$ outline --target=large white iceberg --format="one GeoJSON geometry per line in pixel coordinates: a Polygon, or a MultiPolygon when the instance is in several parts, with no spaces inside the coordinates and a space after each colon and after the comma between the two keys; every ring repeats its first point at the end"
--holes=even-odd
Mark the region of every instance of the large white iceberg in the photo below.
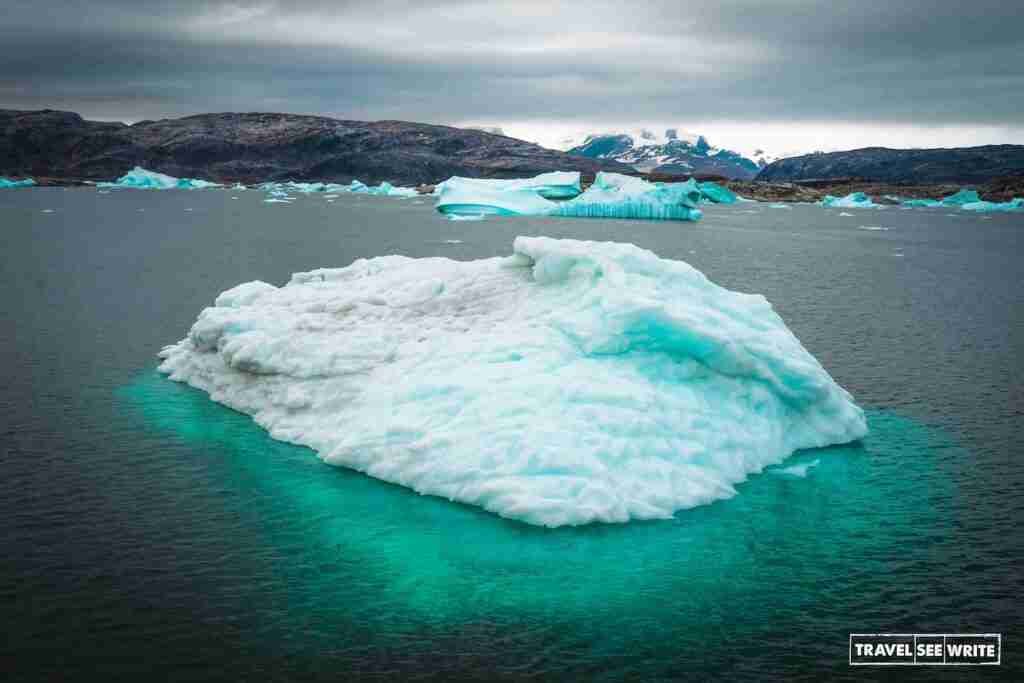
{"type": "Polygon", "coordinates": [[[141,167],[137,166],[114,182],[99,182],[96,186],[102,188],[117,187],[141,189],[200,189],[220,187],[220,184],[200,179],[179,178],[147,170],[141,167]]]}
{"type": "Polygon", "coordinates": [[[29,187],[33,186],[36,184],[34,179],[30,178],[26,178],[19,180],[15,180],[4,176],[0,176],[0,189],[5,189],[29,187]]]}
{"type": "Polygon", "coordinates": [[[283,287],[253,281],[223,292],[200,316],[185,339],[162,350],[160,371],[209,393],[212,399],[249,414],[275,438],[312,447],[323,459],[417,491],[477,506],[531,524],[553,526],[669,517],[676,511],[735,495],[734,484],[801,449],[851,441],[867,433],[864,413],[801,344],[763,297],[725,290],[686,263],[662,259],[633,245],[518,237],[512,256],[466,262],[389,256],[357,261],[347,267],[298,273],[283,287]]]}
{"type": "Polygon", "coordinates": [[[582,217],[671,220],[697,220],[703,215],[697,207],[703,195],[694,179],[681,183],[650,183],[641,178],[616,173],[598,172],[594,182],[585,192],[574,199],[556,204],[551,215],[582,217]]]}
{"type": "Polygon", "coordinates": [[[826,195],[821,202],[821,205],[828,208],[876,208],[880,206],[874,203],[869,196],[862,192],[854,192],[841,198],[830,195],[826,195]]]}

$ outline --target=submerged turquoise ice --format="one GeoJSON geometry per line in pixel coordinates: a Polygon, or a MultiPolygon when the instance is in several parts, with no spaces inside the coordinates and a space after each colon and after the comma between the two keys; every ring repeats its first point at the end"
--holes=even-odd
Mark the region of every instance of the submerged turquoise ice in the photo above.
{"type": "Polygon", "coordinates": [[[801,449],[855,441],[867,433],[863,412],[797,340],[763,297],[724,290],[683,262],[665,260],[632,245],[518,237],[510,257],[467,262],[390,256],[358,261],[345,268],[296,273],[284,288],[252,281],[222,293],[201,315],[185,339],[162,350],[160,371],[209,393],[211,398],[250,415],[275,438],[311,447],[324,459],[424,493],[467,503],[531,524],[556,526],[670,517],[676,511],[734,495],[734,484],[801,449]]]}
{"type": "Polygon", "coordinates": [[[0,176],[0,189],[32,187],[36,184],[33,178],[24,178],[20,180],[17,180],[2,176],[0,176]]]}
{"type": "Polygon", "coordinates": [[[220,187],[220,184],[200,179],[179,178],[147,170],[141,167],[137,166],[114,182],[105,182],[97,183],[97,187],[106,188],[162,189],[202,189],[220,187]]]}

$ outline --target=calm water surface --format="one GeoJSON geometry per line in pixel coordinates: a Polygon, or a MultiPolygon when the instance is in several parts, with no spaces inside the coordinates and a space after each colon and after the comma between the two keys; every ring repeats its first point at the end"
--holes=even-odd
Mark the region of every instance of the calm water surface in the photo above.
{"type": "Polygon", "coordinates": [[[261,193],[31,189],[0,192],[0,281],[4,288],[0,327],[0,447],[0,593],[5,667],[17,680],[264,679],[426,679],[765,680],[778,677],[822,679],[1020,680],[1024,500],[1024,215],[972,216],[946,210],[831,210],[749,204],[709,208],[698,224],[586,220],[508,219],[453,223],[436,215],[427,199],[301,196],[293,205],[263,204],[261,193]],[[863,443],[799,453],[784,464],[816,463],[803,479],[770,470],[747,481],[733,499],[678,513],[674,520],[552,530],[534,528],[324,465],[307,449],[275,442],[245,417],[155,373],[155,352],[184,335],[200,310],[224,289],[253,278],[281,284],[294,272],[390,253],[470,259],[508,254],[516,234],[627,241],[691,263],[724,287],[765,294],[805,345],[869,413],[871,434],[863,443]],[[850,669],[846,663],[848,632],[1003,632],[1004,664],[999,669],[850,669]]]}

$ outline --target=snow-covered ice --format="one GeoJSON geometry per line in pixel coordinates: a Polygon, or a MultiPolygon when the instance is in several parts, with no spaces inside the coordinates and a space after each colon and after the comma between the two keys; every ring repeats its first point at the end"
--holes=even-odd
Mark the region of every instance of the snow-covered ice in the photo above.
{"type": "Polygon", "coordinates": [[[297,273],[281,288],[256,280],[223,292],[201,315],[183,340],[162,350],[161,372],[207,392],[212,399],[249,414],[275,438],[312,447],[327,463],[349,467],[423,493],[456,500],[532,524],[554,526],[668,517],[676,511],[736,495],[734,484],[801,449],[856,440],[868,432],[863,412],[800,343],[763,297],[724,290],[685,262],[662,259],[634,245],[518,237],[511,256],[473,261],[393,256],[359,260],[346,267],[297,273]]]}
{"type": "Polygon", "coordinates": [[[464,185],[468,183],[480,188],[484,188],[496,191],[518,191],[522,190],[531,191],[547,199],[565,199],[575,197],[581,193],[581,173],[575,172],[554,171],[527,178],[513,179],[489,179],[467,178],[455,176],[435,186],[434,195],[441,195],[450,182],[453,185],[464,185]]]}
{"type": "Polygon", "coordinates": [[[101,188],[112,187],[142,189],[201,189],[221,187],[219,184],[200,179],[180,178],[147,170],[141,167],[137,166],[114,182],[105,182],[97,183],[96,186],[101,188]]]}

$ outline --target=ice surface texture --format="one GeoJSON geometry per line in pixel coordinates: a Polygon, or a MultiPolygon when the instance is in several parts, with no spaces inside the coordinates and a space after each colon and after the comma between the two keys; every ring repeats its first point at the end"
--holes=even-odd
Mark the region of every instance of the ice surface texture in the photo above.
{"type": "Polygon", "coordinates": [[[875,208],[879,206],[872,201],[870,197],[861,192],[855,192],[840,198],[831,195],[827,195],[821,202],[822,206],[829,208],[875,208]]]}
{"type": "Polygon", "coordinates": [[[30,187],[36,184],[33,178],[26,178],[19,180],[10,179],[9,177],[0,176],[0,189],[15,188],[30,187]]]}
{"type": "Polygon", "coordinates": [[[669,517],[676,511],[734,495],[736,483],[800,449],[852,441],[867,433],[864,413],[799,342],[763,297],[725,290],[686,263],[662,259],[633,245],[518,237],[512,256],[466,262],[389,256],[357,261],[347,267],[298,273],[283,288],[253,281],[226,291],[203,311],[185,339],[162,350],[160,371],[209,393],[212,399],[249,414],[275,438],[311,447],[327,462],[533,524],[553,526],[669,517]]]}
{"type": "Polygon", "coordinates": [[[203,189],[221,186],[219,184],[199,179],[179,178],[154,172],[137,166],[114,182],[105,182],[97,183],[97,187],[120,187],[142,189],[203,189]]]}

